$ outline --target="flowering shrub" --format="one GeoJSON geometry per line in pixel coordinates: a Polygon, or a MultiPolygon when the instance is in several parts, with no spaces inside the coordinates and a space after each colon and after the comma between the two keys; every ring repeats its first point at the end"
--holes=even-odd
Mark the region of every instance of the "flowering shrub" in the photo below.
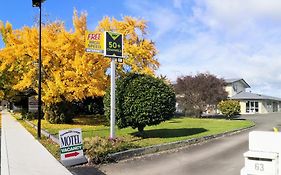
{"type": "Polygon", "coordinates": [[[133,144],[132,144],[128,142],[123,138],[118,138],[111,140],[97,136],[96,137],[88,138],[84,139],[84,147],[86,155],[88,155],[90,159],[92,162],[93,163],[97,164],[108,161],[111,161],[108,156],[108,154],[120,151],[123,151],[128,149],[134,147],[133,144]]]}
{"type": "Polygon", "coordinates": [[[224,115],[228,117],[232,117],[239,114],[240,112],[240,106],[239,101],[231,100],[225,100],[227,101],[222,101],[218,104],[218,108],[221,112],[224,115]]]}

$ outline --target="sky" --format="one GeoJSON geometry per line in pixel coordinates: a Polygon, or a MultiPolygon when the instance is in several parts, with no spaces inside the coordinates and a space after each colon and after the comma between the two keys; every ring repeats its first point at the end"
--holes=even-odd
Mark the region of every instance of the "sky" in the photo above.
{"type": "MultiPolygon", "coordinates": [[[[52,20],[63,20],[68,29],[72,29],[72,16],[74,7],[80,12],[85,11],[88,13],[88,29],[93,30],[104,16],[114,17],[121,21],[124,16],[132,16],[136,18],[146,20],[148,25],[148,35],[145,37],[155,42],[159,52],[156,58],[160,63],[160,67],[157,71],[158,75],[165,75],[172,81],[176,81],[177,77],[208,72],[215,75],[219,78],[243,78],[251,87],[250,91],[266,95],[281,97],[281,0],[275,0],[166,0],[58,0],[46,0],[43,5],[42,10],[43,16],[47,16],[52,20]]],[[[0,20],[4,22],[8,21],[12,24],[14,29],[19,29],[25,26],[30,26],[34,25],[35,17],[38,16],[38,8],[32,8],[32,0],[27,1],[19,0],[2,2],[0,8],[0,20]]],[[[0,48],[5,46],[0,41],[0,48]]]]}

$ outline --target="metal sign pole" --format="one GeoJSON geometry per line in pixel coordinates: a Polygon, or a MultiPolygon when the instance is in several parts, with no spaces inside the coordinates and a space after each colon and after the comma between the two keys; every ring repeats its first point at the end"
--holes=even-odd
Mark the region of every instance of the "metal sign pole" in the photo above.
{"type": "Polygon", "coordinates": [[[116,70],[115,63],[115,58],[111,58],[111,105],[110,122],[110,139],[114,139],[115,137],[115,85],[116,87],[115,82],[115,68],[116,70]]]}
{"type": "Polygon", "coordinates": [[[38,139],[41,139],[41,109],[42,102],[41,99],[41,90],[42,92],[41,85],[41,80],[42,82],[41,77],[42,77],[41,73],[42,69],[41,47],[41,15],[42,17],[41,12],[41,0],[39,3],[39,12],[40,10],[39,19],[39,74],[38,83],[39,81],[38,88],[38,118],[37,135],[38,139]]]}
{"type": "MultiPolygon", "coordinates": [[[[104,38],[104,56],[107,57],[111,58],[111,92],[110,115],[110,139],[115,139],[115,91],[116,87],[115,80],[115,73],[116,69],[115,60],[117,58],[122,58],[123,56],[123,35],[119,33],[117,33],[105,31],[104,34],[104,36],[100,38],[104,38]]],[[[97,38],[95,37],[91,35],[90,38],[97,38]]]]}

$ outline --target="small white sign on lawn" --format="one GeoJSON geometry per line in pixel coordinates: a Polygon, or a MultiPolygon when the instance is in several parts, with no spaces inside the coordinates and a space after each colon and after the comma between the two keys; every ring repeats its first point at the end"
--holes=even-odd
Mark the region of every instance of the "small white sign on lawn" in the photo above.
{"type": "Polygon", "coordinates": [[[81,129],[70,129],[66,130],[63,130],[59,131],[60,149],[61,155],[61,159],[62,163],[66,166],[69,166],[84,163],[86,160],[83,153],[82,133],[81,129]]]}

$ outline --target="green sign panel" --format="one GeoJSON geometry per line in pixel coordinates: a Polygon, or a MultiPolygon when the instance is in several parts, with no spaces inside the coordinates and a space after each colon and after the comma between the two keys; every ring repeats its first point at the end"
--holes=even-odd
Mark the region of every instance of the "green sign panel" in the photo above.
{"type": "Polygon", "coordinates": [[[71,146],[63,148],[61,148],[61,154],[63,154],[71,152],[83,150],[83,145],[81,144],[82,145],[71,146]]]}
{"type": "Polygon", "coordinates": [[[123,55],[123,35],[118,33],[110,32],[105,32],[104,37],[105,35],[105,49],[104,56],[111,57],[122,57],[123,55]]]}

